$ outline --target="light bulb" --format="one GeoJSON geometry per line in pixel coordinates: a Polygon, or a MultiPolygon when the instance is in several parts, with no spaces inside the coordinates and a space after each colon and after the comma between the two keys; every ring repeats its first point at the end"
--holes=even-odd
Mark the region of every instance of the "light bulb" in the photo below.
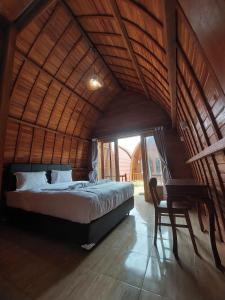
{"type": "Polygon", "coordinates": [[[87,83],[87,88],[90,90],[96,90],[102,87],[103,86],[103,82],[102,81],[95,73],[94,75],[92,75],[89,79],[87,83]]]}

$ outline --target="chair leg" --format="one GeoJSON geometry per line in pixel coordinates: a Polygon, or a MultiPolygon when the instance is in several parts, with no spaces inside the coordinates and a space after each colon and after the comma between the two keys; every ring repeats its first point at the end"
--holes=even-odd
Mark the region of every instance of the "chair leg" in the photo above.
{"type": "Polygon", "coordinates": [[[161,214],[159,212],[158,217],[158,219],[159,229],[161,233],[161,227],[160,222],[161,224],[161,214]]]}
{"type": "Polygon", "coordinates": [[[158,213],[155,209],[155,223],[154,238],[154,245],[156,245],[157,237],[158,222],[158,213]]]}
{"type": "Polygon", "coordinates": [[[200,228],[202,232],[205,232],[204,223],[203,225],[202,215],[201,204],[198,200],[197,205],[198,218],[200,227],[200,228]]]}
{"type": "Polygon", "coordinates": [[[197,247],[195,240],[194,234],[193,232],[192,225],[190,219],[188,211],[187,213],[186,211],[185,216],[188,228],[191,238],[194,249],[196,254],[199,255],[197,247]]]}
{"type": "Polygon", "coordinates": [[[220,225],[217,212],[216,213],[216,208],[215,210],[215,217],[218,230],[220,240],[223,244],[223,241],[224,243],[223,238],[220,225]]]}

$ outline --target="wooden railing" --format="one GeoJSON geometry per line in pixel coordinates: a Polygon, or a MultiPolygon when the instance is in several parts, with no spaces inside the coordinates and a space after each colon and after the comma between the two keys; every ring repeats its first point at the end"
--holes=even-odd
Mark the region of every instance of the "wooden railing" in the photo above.
{"type": "Polygon", "coordinates": [[[121,182],[125,181],[126,183],[127,179],[127,174],[125,173],[124,175],[120,175],[120,181],[123,181],[121,182]]]}

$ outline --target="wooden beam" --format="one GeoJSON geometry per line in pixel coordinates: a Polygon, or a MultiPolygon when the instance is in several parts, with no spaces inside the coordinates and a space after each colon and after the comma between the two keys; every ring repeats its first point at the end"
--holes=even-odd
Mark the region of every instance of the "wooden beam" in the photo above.
{"type": "Polygon", "coordinates": [[[9,120],[15,123],[16,123],[30,127],[35,128],[48,132],[55,134],[60,135],[64,137],[70,137],[74,139],[75,140],[85,142],[90,142],[90,140],[81,138],[73,135],[64,133],[59,131],[48,128],[35,124],[25,121],[9,116],[8,119],[9,120]]]}
{"type": "Polygon", "coordinates": [[[148,181],[148,170],[147,151],[146,140],[145,136],[141,135],[141,156],[142,164],[143,174],[144,188],[145,200],[146,202],[150,202],[150,195],[148,181]]]}
{"type": "Polygon", "coordinates": [[[17,32],[15,26],[11,25],[5,30],[3,46],[3,55],[1,65],[0,93],[0,137],[1,144],[0,147],[0,189],[1,191],[2,180],[2,176],[4,161],[4,149],[6,132],[7,124],[7,119],[9,110],[10,98],[10,92],[12,79],[15,48],[15,44],[17,32]]]}
{"type": "Polygon", "coordinates": [[[104,179],[104,144],[105,143],[101,142],[101,178],[104,179]]]}
{"type": "Polygon", "coordinates": [[[193,80],[198,91],[199,91],[200,97],[201,102],[213,126],[212,125],[215,134],[219,141],[223,137],[219,127],[216,120],[215,116],[214,116],[212,108],[211,108],[204,90],[200,82],[192,65],[190,62],[188,57],[183,48],[182,44],[178,41],[177,44],[179,52],[180,56],[181,55],[184,62],[193,80]]]}
{"type": "Polygon", "coordinates": [[[210,155],[215,153],[219,151],[221,151],[225,149],[225,137],[224,137],[210,146],[206,148],[188,160],[186,163],[190,163],[203,158],[210,155]]]}
{"type": "Polygon", "coordinates": [[[14,22],[18,31],[18,32],[22,31],[25,27],[35,19],[45,12],[51,5],[54,2],[56,2],[56,0],[34,0],[28,7],[14,22]]]}
{"type": "Polygon", "coordinates": [[[176,88],[176,43],[177,45],[176,38],[176,0],[164,0],[163,3],[163,8],[165,23],[165,36],[167,57],[168,71],[169,86],[171,105],[171,111],[172,127],[175,128],[176,126],[177,111],[176,88]]]}
{"type": "Polygon", "coordinates": [[[96,53],[105,66],[106,68],[112,76],[117,85],[122,89],[122,88],[119,82],[110,68],[107,64],[105,60],[93,43],[91,39],[89,37],[87,33],[86,33],[77,19],[77,18],[70,6],[69,6],[65,0],[60,0],[60,2],[72,18],[73,21],[75,25],[80,32],[82,36],[87,43],[90,47],[90,48],[94,48],[96,53]]]}
{"type": "Polygon", "coordinates": [[[146,96],[150,101],[151,99],[147,86],[145,82],[144,77],[139,66],[136,56],[134,53],[134,51],[130,40],[125,26],[123,22],[122,18],[120,14],[119,8],[116,2],[116,0],[112,0],[110,1],[113,12],[114,17],[116,20],[121,31],[121,33],[124,43],[125,44],[131,59],[132,63],[137,74],[140,82],[144,90],[146,96]]]}
{"type": "Polygon", "coordinates": [[[115,165],[116,177],[116,181],[120,181],[120,177],[119,164],[119,152],[118,139],[116,139],[114,140],[115,154],[115,165]]]}

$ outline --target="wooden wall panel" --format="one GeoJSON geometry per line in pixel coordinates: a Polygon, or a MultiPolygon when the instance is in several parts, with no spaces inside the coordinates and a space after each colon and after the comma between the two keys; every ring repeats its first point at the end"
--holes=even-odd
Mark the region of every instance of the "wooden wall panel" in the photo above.
{"type": "Polygon", "coordinates": [[[225,91],[225,79],[224,75],[225,63],[224,53],[225,49],[225,43],[224,39],[225,31],[224,23],[225,9],[225,4],[223,0],[216,0],[218,1],[210,0],[179,0],[180,3],[200,43],[202,48],[207,56],[207,58],[219,81],[224,93],[225,91]]]}
{"type": "Polygon", "coordinates": [[[30,160],[31,163],[38,163],[42,161],[43,153],[43,149],[45,136],[45,132],[46,131],[35,128],[33,133],[33,137],[31,153],[30,160]]]}
{"type": "Polygon", "coordinates": [[[43,143],[42,150],[42,158],[41,156],[42,163],[51,163],[52,159],[53,152],[52,149],[54,149],[55,136],[54,134],[50,132],[46,132],[43,143]]]}
{"type": "Polygon", "coordinates": [[[143,131],[154,127],[163,125],[168,126],[170,125],[170,121],[169,117],[164,110],[157,105],[152,102],[149,102],[146,97],[136,93],[132,93],[128,91],[125,91],[116,95],[106,110],[102,118],[99,119],[94,130],[93,135],[99,138],[111,136],[117,136],[125,134],[137,134],[143,131]]]}
{"type": "Polygon", "coordinates": [[[33,129],[30,127],[24,125],[20,125],[18,130],[17,139],[14,157],[14,161],[17,163],[25,162],[27,163],[29,162],[31,145],[32,143],[32,139],[33,129]]]}
{"type": "MultiPolygon", "coordinates": [[[[178,91],[177,95],[178,107],[179,112],[178,117],[179,121],[184,120],[188,123],[188,132],[182,131],[182,135],[185,136],[186,147],[190,149],[191,145],[196,145],[189,154],[190,158],[195,155],[205,148],[211,145],[225,136],[223,130],[225,122],[225,97],[222,89],[195,35],[181,8],[178,9],[178,41],[177,64],[177,87],[178,91]]],[[[225,197],[224,172],[224,163],[225,159],[223,150],[191,164],[196,171],[195,175],[198,180],[202,180],[209,184],[216,206],[221,221],[225,227],[225,197]]]]}
{"type": "Polygon", "coordinates": [[[5,153],[4,157],[5,163],[9,163],[13,161],[14,157],[15,150],[16,148],[17,136],[19,128],[19,124],[14,123],[10,122],[8,122],[7,127],[6,135],[8,136],[5,143],[5,153]]]}
{"type": "Polygon", "coordinates": [[[64,140],[63,136],[56,136],[55,142],[54,144],[54,148],[52,162],[55,163],[60,164],[61,160],[61,157],[63,149],[63,140],[64,140]]]}

